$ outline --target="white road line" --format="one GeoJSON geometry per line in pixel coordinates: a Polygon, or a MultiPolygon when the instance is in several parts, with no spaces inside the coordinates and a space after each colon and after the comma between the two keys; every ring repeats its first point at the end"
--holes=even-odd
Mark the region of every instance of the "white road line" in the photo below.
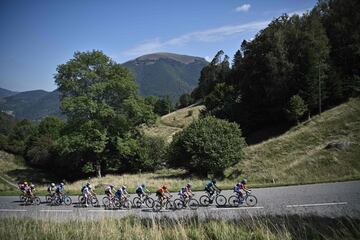
{"type": "Polygon", "coordinates": [[[303,204],[293,205],[289,205],[285,206],[288,208],[301,207],[310,207],[323,206],[340,205],[345,205],[348,203],[346,202],[333,202],[331,203],[323,203],[307,204],[303,204]]]}
{"type": "Polygon", "coordinates": [[[229,208],[225,207],[217,208],[212,208],[209,210],[235,210],[233,209],[240,210],[255,209],[262,209],[265,207],[261,206],[257,206],[259,207],[233,207],[229,208]]]}
{"type": "Polygon", "coordinates": [[[25,212],[28,210],[22,209],[0,209],[0,212],[25,212]]]}
{"type": "Polygon", "coordinates": [[[89,212],[114,212],[114,210],[107,210],[104,209],[100,210],[86,210],[89,212]]]}
{"type": "Polygon", "coordinates": [[[53,209],[55,210],[40,210],[40,212],[71,212],[74,210],[67,210],[55,209],[57,210],[53,209]]]}

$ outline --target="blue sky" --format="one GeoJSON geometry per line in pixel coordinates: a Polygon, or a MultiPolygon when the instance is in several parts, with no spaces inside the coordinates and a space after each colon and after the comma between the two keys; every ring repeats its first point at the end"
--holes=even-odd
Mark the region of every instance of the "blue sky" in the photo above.
{"type": "Polygon", "coordinates": [[[274,18],[284,13],[292,14],[297,13],[302,13],[310,9],[316,4],[316,0],[265,0],[261,1],[221,0],[183,0],[179,1],[163,0],[145,0],[141,1],[131,0],[106,1],[94,0],[64,0],[60,1],[0,0],[0,87],[17,91],[21,91],[39,89],[52,90],[56,88],[53,77],[56,72],[57,65],[64,63],[73,56],[74,51],[83,51],[95,49],[101,50],[116,61],[120,63],[133,59],[144,54],[155,52],[171,52],[203,57],[211,59],[219,49],[223,49],[231,58],[244,39],[251,39],[261,29],[265,27],[274,18]]]}

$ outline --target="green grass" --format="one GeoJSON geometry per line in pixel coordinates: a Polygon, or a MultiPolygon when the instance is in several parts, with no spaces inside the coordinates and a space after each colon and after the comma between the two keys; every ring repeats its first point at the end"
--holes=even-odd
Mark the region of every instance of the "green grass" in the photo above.
{"type": "Polygon", "coordinates": [[[162,219],[141,219],[134,217],[129,217],[122,219],[115,219],[107,218],[91,221],[74,220],[65,222],[50,220],[36,220],[27,218],[23,219],[15,218],[3,218],[0,222],[0,239],[101,239],[169,239],[173,240],[182,239],[250,239],[254,240],[259,239],[280,239],[284,240],[291,239],[360,239],[360,232],[358,227],[360,223],[359,219],[343,218],[304,217],[294,216],[289,217],[266,217],[227,221],[221,220],[200,220],[196,218],[172,220],[164,218],[162,219]]]}
{"type": "Polygon", "coordinates": [[[291,129],[286,133],[279,137],[271,139],[259,144],[247,147],[245,150],[245,159],[240,163],[226,171],[227,178],[232,179],[236,179],[240,175],[248,177],[250,181],[259,184],[298,184],[318,182],[351,180],[360,178],[360,99],[353,99],[348,102],[325,112],[320,116],[313,117],[313,119],[291,129]],[[325,149],[326,145],[333,141],[349,141],[353,143],[350,148],[345,150],[331,149],[325,149]]]}

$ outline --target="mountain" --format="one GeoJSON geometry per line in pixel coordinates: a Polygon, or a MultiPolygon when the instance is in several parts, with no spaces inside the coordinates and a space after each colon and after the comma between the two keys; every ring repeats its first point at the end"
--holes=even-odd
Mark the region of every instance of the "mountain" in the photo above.
{"type": "MultiPolygon", "coordinates": [[[[173,99],[177,99],[181,94],[191,92],[198,82],[201,70],[208,62],[203,58],[184,55],[180,55],[171,53],[156,53],[145,55],[122,64],[134,73],[136,81],[139,85],[141,95],[146,96],[152,95],[159,96],[170,95],[173,99]]],[[[59,92],[56,90],[52,92],[41,90],[28,91],[19,93],[0,88],[0,110],[14,116],[18,119],[30,119],[34,121],[38,121],[49,115],[63,117],[60,112],[59,105],[59,92]]]]}
{"type": "Polygon", "coordinates": [[[133,72],[136,81],[139,85],[141,95],[146,96],[152,95],[159,96],[170,95],[173,99],[177,99],[181,94],[190,92],[197,86],[202,68],[209,63],[204,58],[170,53],[153,53],[136,58],[123,64],[126,67],[133,72]]]}
{"type": "Polygon", "coordinates": [[[30,119],[36,121],[38,121],[47,116],[51,115],[55,116],[62,117],[59,107],[60,107],[59,98],[59,92],[56,90],[52,92],[48,92],[43,90],[36,90],[32,91],[28,91],[19,93],[11,96],[5,97],[0,98],[0,111],[4,111],[9,113],[13,115],[18,119],[30,119]]]}
{"type": "Polygon", "coordinates": [[[18,93],[18,92],[11,91],[3,88],[0,88],[0,98],[2,97],[6,97],[14,95],[18,93]]]}

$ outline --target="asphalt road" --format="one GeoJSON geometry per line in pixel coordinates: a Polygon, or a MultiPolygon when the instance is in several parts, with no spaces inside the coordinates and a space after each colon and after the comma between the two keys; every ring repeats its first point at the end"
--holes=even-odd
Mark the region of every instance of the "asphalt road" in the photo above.
{"type": "MultiPolygon", "coordinates": [[[[24,217],[26,216],[39,219],[50,218],[58,220],[81,219],[93,219],[107,217],[122,217],[130,215],[145,217],[156,218],[166,216],[172,218],[179,218],[196,215],[201,218],[230,219],[268,215],[290,215],[294,214],[305,215],[313,215],[331,217],[347,216],[360,218],[360,181],[351,181],[347,182],[305,185],[254,189],[253,193],[259,201],[255,207],[249,207],[243,206],[234,208],[230,206],[222,207],[217,207],[214,205],[207,207],[200,207],[196,210],[189,209],[173,211],[164,209],[159,212],[155,212],[151,209],[146,208],[126,210],[108,210],[103,207],[92,207],[84,208],[77,204],[77,196],[72,196],[73,204],[69,206],[50,206],[43,202],[37,206],[32,205],[24,206],[16,196],[4,196],[0,197],[0,218],[7,216],[24,217]]],[[[221,191],[227,198],[234,193],[231,191],[221,191]]],[[[204,192],[196,192],[194,197],[199,198],[204,192]]],[[[103,196],[98,196],[100,203],[103,196]]],[[[43,196],[41,201],[45,201],[43,196]]],[[[154,193],[151,197],[155,198],[154,193]]],[[[177,194],[173,194],[175,198],[177,194]]]]}

